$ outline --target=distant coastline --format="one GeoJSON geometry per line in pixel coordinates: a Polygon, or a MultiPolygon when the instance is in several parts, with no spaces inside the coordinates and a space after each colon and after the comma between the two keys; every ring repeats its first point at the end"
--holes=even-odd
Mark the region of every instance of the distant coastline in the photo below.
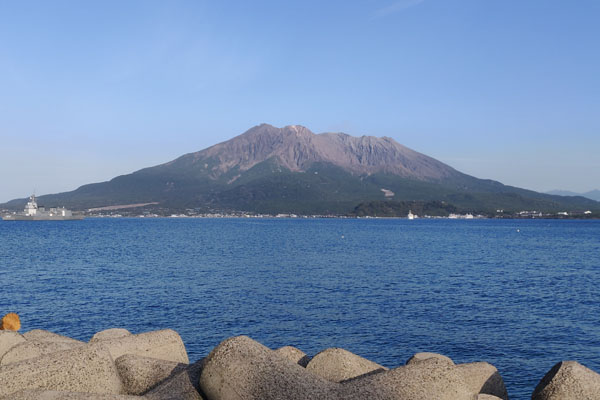
{"type": "MultiPolygon", "coordinates": [[[[101,212],[97,211],[84,213],[86,219],[121,218],[144,219],[221,219],[246,219],[250,218],[261,219],[393,219],[397,220],[410,219],[405,216],[373,215],[348,215],[326,214],[303,215],[291,213],[270,214],[239,212],[188,213],[182,212],[173,212],[159,213],[149,212],[137,213],[129,211],[104,210],[101,212]]],[[[534,215],[528,214],[521,215],[518,213],[492,215],[476,214],[458,214],[445,216],[421,215],[417,215],[416,220],[422,219],[429,220],[478,220],[489,219],[524,220],[531,219],[562,220],[596,220],[600,219],[600,213],[596,213],[586,214],[570,214],[566,215],[545,213],[540,216],[539,214],[534,215]]],[[[12,215],[7,210],[0,210],[0,216],[12,215]]],[[[11,219],[4,219],[8,222],[11,219]]]]}
{"type": "MultiPolygon", "coordinates": [[[[119,213],[94,213],[86,214],[86,218],[93,218],[97,219],[106,218],[169,219],[169,218],[192,219],[235,219],[260,218],[269,219],[398,219],[396,220],[409,219],[405,216],[376,216],[332,215],[306,215],[288,214],[284,213],[280,214],[258,214],[239,212],[233,213],[217,213],[195,214],[190,215],[182,213],[177,213],[160,215],[151,213],[147,214],[119,213]]],[[[471,219],[463,215],[455,216],[420,216],[416,219],[432,220],[437,219],[449,220],[492,219],[520,220],[531,219],[564,220],[596,220],[600,219],[600,214],[596,213],[588,215],[554,215],[548,214],[541,216],[536,216],[526,215],[522,216],[516,215],[502,215],[496,216],[474,215],[471,219]]]]}

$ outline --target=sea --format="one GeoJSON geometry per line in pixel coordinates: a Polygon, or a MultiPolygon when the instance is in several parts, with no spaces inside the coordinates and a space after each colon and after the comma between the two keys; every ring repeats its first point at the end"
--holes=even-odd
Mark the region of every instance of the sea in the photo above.
{"type": "Polygon", "coordinates": [[[0,314],[16,312],[21,316],[22,330],[44,329],[86,341],[97,331],[120,326],[135,333],[172,327],[182,336],[192,362],[202,358],[227,337],[245,334],[271,348],[292,344],[312,356],[328,347],[340,347],[390,368],[403,365],[414,353],[426,351],[447,355],[457,363],[486,361],[497,367],[506,384],[511,399],[528,399],[538,382],[556,362],[573,359],[600,373],[600,221],[558,220],[338,219],[196,219],[184,218],[106,219],[75,221],[0,221],[0,314]]]}

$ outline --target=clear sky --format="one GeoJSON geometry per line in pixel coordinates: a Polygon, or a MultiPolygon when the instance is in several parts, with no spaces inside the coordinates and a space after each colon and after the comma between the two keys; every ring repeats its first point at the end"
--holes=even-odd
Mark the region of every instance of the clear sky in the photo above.
{"type": "Polygon", "coordinates": [[[120,0],[116,1],[0,1],[0,200],[71,190],[83,184],[102,181],[193,152],[228,139],[262,122],[280,126],[300,123],[315,132],[341,131],[354,135],[390,136],[408,147],[438,159],[468,174],[540,191],[562,189],[581,192],[600,187],[600,0],[499,0],[183,1],[120,0]]]}

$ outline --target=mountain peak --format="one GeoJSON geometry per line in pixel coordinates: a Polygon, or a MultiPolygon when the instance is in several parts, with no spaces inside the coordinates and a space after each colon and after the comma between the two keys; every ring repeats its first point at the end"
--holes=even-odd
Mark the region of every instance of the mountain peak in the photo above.
{"type": "Polygon", "coordinates": [[[202,169],[211,164],[209,174],[214,180],[233,169],[243,172],[262,162],[270,160],[282,167],[294,172],[306,171],[313,163],[328,163],[344,169],[356,175],[370,175],[374,173],[387,173],[420,180],[439,180],[459,173],[450,167],[436,160],[403,146],[389,137],[362,136],[356,137],[340,132],[315,134],[303,125],[290,125],[280,128],[264,123],[251,128],[239,136],[196,153],[192,153],[182,157],[170,164],[198,164],[202,169]]]}

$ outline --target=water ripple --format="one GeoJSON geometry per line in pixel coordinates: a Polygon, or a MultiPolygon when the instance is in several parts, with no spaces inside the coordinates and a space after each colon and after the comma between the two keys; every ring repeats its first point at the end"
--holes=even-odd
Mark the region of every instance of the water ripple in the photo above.
{"type": "Polygon", "coordinates": [[[528,398],[540,378],[559,360],[574,359],[600,372],[600,311],[597,284],[600,280],[600,221],[285,220],[109,220],[90,219],[78,222],[0,222],[0,311],[16,311],[21,315],[24,329],[47,329],[87,341],[96,331],[111,327],[123,327],[135,332],[171,327],[182,334],[192,361],[201,358],[228,336],[247,334],[271,347],[294,344],[310,354],[332,346],[342,347],[389,367],[401,365],[417,350],[444,353],[458,362],[487,361],[499,368],[512,398],[528,398]]]}

